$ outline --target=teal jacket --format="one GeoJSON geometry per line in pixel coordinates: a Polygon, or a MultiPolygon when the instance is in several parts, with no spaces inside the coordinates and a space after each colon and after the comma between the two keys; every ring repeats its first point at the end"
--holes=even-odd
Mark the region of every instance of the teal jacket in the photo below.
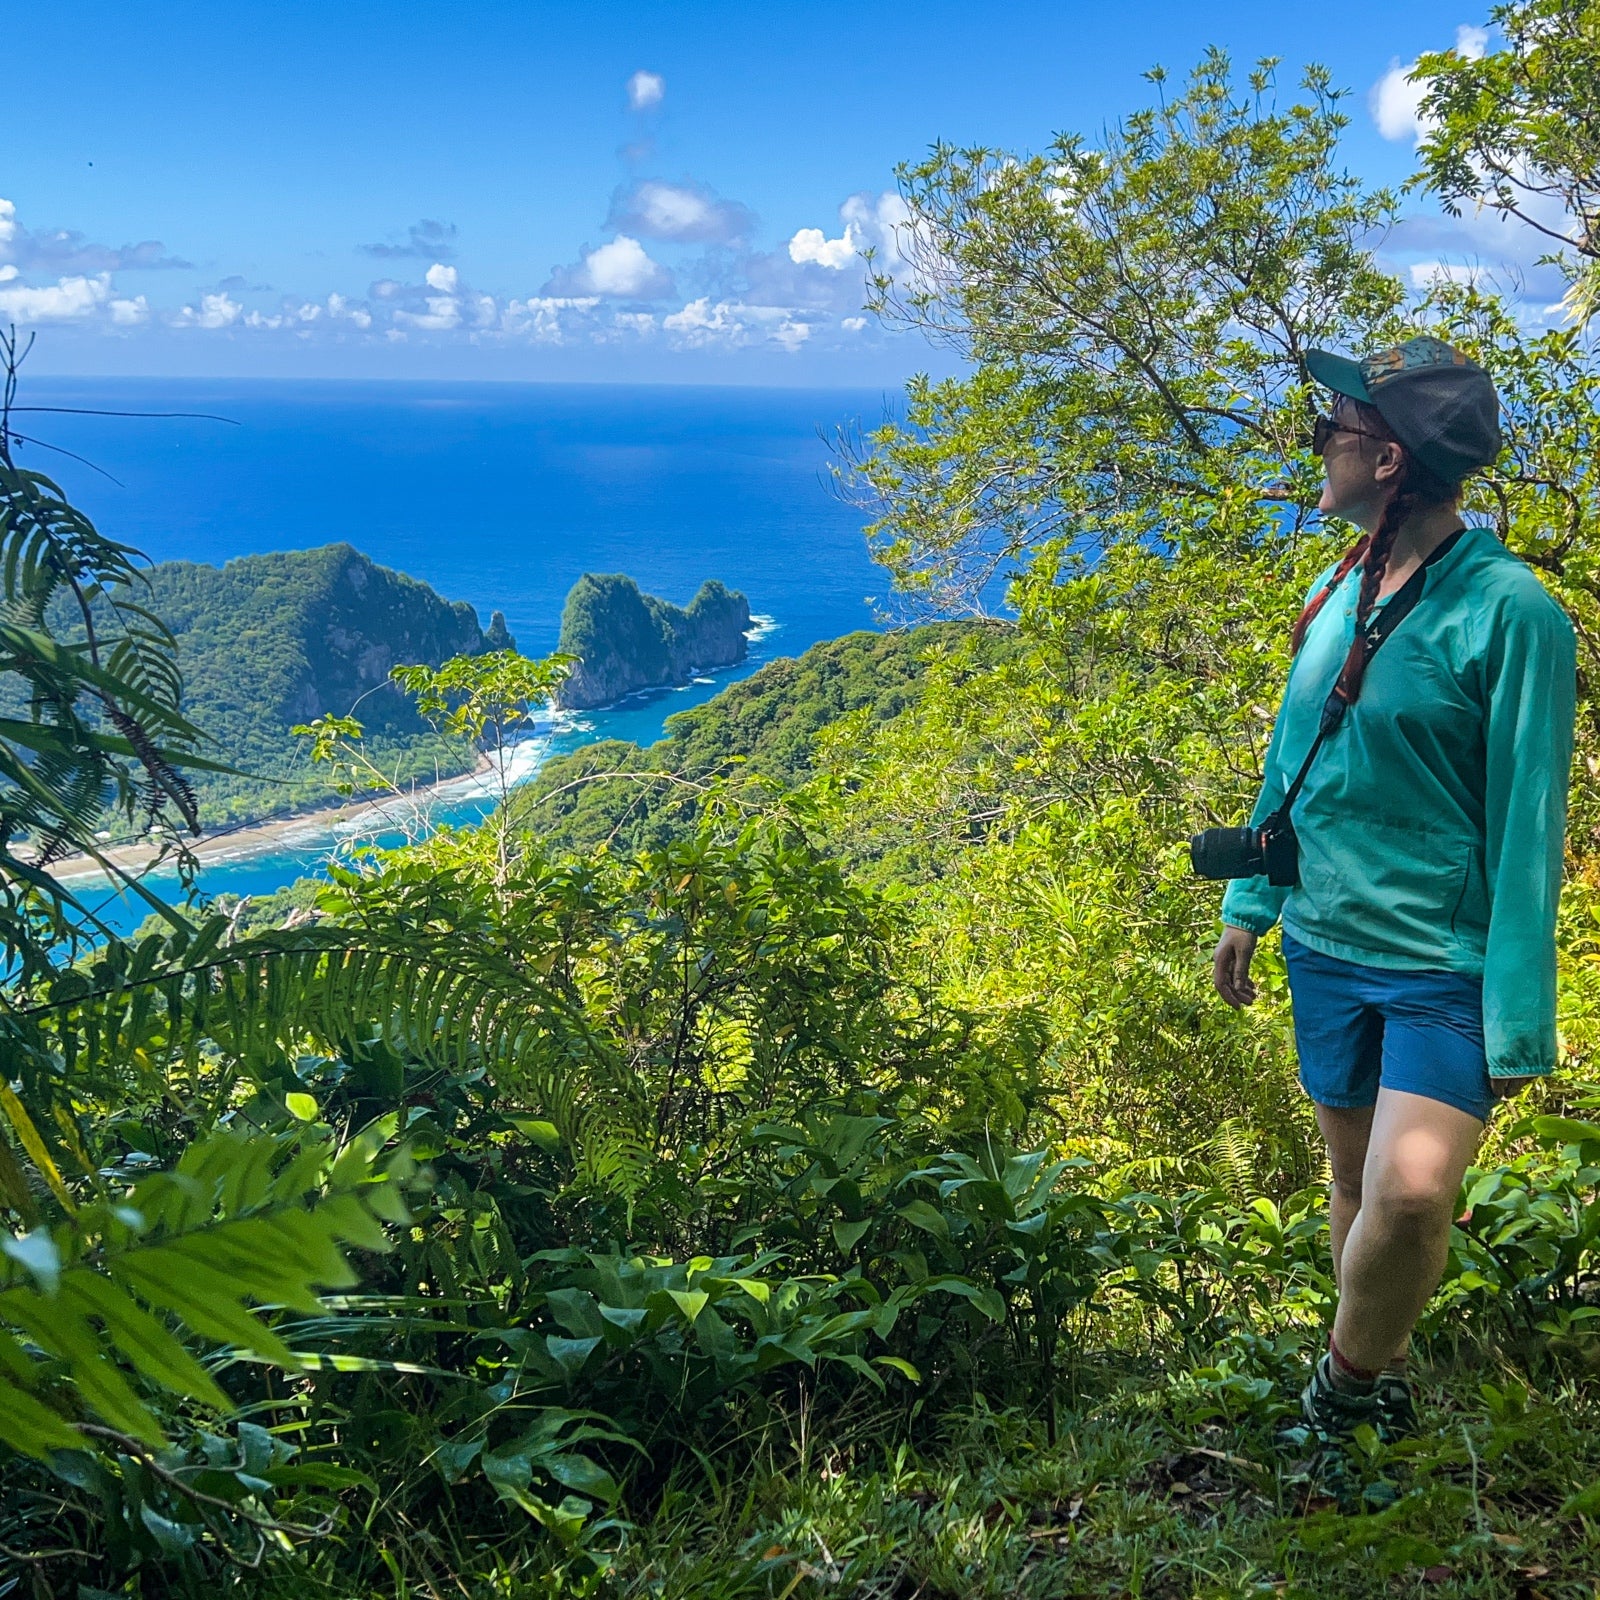
{"type": "MultiPolygon", "coordinates": [[[[1231,882],[1221,909],[1224,922],[1261,935],[1278,920],[1305,946],[1336,958],[1378,967],[1482,974],[1485,1041],[1491,1075],[1543,1074],[1555,1065],[1555,921],[1562,874],[1566,806],[1575,712],[1575,642],[1572,624],[1532,571],[1485,529],[1470,529],[1427,571],[1422,596],[1370,661],[1359,699],[1324,745],[1292,813],[1300,844],[1300,883],[1292,890],[1271,887],[1264,877],[1231,882]]],[[[1260,823],[1278,806],[1314,737],[1323,704],[1353,639],[1359,567],[1327,599],[1291,668],[1252,821],[1260,823]]]]}

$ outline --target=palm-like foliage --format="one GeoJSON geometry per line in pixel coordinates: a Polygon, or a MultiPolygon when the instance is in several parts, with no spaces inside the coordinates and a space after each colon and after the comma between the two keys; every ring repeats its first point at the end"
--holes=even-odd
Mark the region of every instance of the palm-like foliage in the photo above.
{"type": "Polygon", "coordinates": [[[341,1150],[328,1135],[217,1133],[190,1146],[174,1170],[142,1177],[124,1196],[85,1207],[56,1228],[0,1241],[6,1259],[0,1273],[0,1438],[18,1451],[45,1459],[52,1449],[80,1449],[105,1430],[148,1447],[165,1439],[148,1391],[215,1411],[232,1409],[228,1396],[173,1331],[174,1324],[258,1360],[293,1369],[301,1361],[250,1304],[319,1312],[316,1287],[346,1287],[356,1281],[338,1246],[388,1249],[379,1215],[398,1218],[395,1193],[376,1164],[386,1129],[377,1127],[341,1150]]]}
{"type": "MultiPolygon", "coordinates": [[[[14,464],[8,411],[0,407],[0,944],[6,959],[30,972],[49,963],[45,952],[54,939],[83,922],[71,915],[71,900],[44,868],[73,851],[99,856],[95,835],[109,808],[150,825],[168,814],[197,832],[194,798],[180,768],[210,764],[196,753],[202,737],[181,712],[182,682],[171,632],[139,602],[138,552],[102,536],[49,478],[14,464]]],[[[15,384],[14,343],[0,345],[7,403],[15,384]]]]}

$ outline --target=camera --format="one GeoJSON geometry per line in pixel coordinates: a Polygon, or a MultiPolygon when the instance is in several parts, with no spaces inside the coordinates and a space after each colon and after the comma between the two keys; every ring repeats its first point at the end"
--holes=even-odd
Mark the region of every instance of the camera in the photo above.
{"type": "Polygon", "coordinates": [[[1298,841],[1291,821],[1279,811],[1258,826],[1206,829],[1190,839],[1191,866],[1196,875],[1209,879],[1229,879],[1265,876],[1274,887],[1292,887],[1298,883],[1298,841]]]}

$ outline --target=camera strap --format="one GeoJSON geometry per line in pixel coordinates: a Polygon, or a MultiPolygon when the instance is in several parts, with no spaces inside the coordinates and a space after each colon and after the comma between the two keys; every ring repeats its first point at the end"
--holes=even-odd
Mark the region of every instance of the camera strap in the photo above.
{"type": "MultiPolygon", "coordinates": [[[[1450,551],[1467,530],[1463,527],[1446,538],[1390,599],[1380,607],[1365,631],[1365,652],[1368,664],[1379,648],[1421,598],[1425,584],[1427,570],[1450,551]]],[[[1274,817],[1285,819],[1298,796],[1325,741],[1339,724],[1350,704],[1335,686],[1324,704],[1316,736],[1274,817]]]]}

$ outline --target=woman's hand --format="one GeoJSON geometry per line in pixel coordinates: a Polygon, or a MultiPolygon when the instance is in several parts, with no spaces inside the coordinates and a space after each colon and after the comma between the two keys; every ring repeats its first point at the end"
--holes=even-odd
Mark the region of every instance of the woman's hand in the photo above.
{"type": "Polygon", "coordinates": [[[1521,1093],[1538,1080],[1538,1075],[1515,1077],[1490,1077],[1491,1088],[1497,1100],[1507,1100],[1521,1093]]]}
{"type": "Polygon", "coordinates": [[[1249,970],[1258,939],[1256,934],[1231,926],[1226,926],[1215,951],[1213,972],[1214,984],[1220,996],[1231,1006],[1240,1007],[1253,1005],[1257,994],[1255,986],[1249,977],[1249,970]]]}

